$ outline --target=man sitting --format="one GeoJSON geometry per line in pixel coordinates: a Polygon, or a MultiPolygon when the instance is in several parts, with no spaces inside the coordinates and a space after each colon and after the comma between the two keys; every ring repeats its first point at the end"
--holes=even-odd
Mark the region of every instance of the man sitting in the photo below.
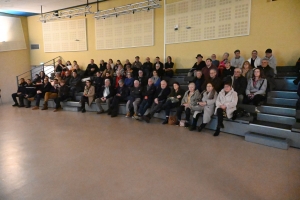
{"type": "Polygon", "coordinates": [[[275,76],[277,73],[277,68],[276,70],[277,64],[276,58],[275,58],[272,53],[272,49],[267,49],[265,52],[265,57],[263,58],[268,60],[268,64],[274,71],[275,76]]]}
{"type": "Polygon", "coordinates": [[[259,70],[260,68],[262,72],[263,71],[265,76],[267,80],[268,86],[268,90],[271,91],[274,89],[275,89],[275,80],[274,78],[275,76],[273,68],[272,69],[269,65],[269,60],[265,58],[263,58],[261,64],[261,66],[258,66],[259,70]]]}
{"type": "MultiPolygon", "coordinates": [[[[242,72],[241,68],[235,68],[234,71],[234,75],[231,77],[232,81],[232,86],[235,92],[237,92],[238,98],[238,102],[240,105],[243,101],[245,94],[245,93],[247,86],[247,80],[243,75],[242,77],[242,72]]],[[[227,80],[223,81],[226,82],[226,81],[227,80]]]]}
{"type": "Polygon", "coordinates": [[[152,75],[153,68],[153,64],[150,62],[150,58],[148,56],[146,59],[146,63],[145,61],[142,66],[142,70],[144,74],[144,75],[146,78],[150,78],[152,75]]]}
{"type": "Polygon", "coordinates": [[[212,83],[212,86],[213,84],[215,90],[218,92],[220,92],[222,88],[223,84],[222,80],[218,77],[217,78],[217,73],[216,69],[210,69],[210,77],[207,79],[205,81],[202,86],[202,90],[203,92],[206,88],[207,83],[212,83]]]}
{"type": "MultiPolygon", "coordinates": [[[[26,90],[24,91],[26,91],[24,97],[26,101],[26,106],[24,107],[29,108],[31,107],[31,101],[35,100],[34,99],[34,97],[36,93],[36,85],[35,87],[31,81],[31,79],[28,79],[27,82],[26,90]]],[[[20,97],[19,100],[21,100],[20,97]]]]}
{"type": "Polygon", "coordinates": [[[133,77],[137,77],[138,76],[138,72],[141,68],[142,67],[142,63],[139,61],[140,57],[138,55],[137,57],[136,55],[135,60],[132,64],[131,68],[133,71],[132,70],[132,75],[133,77]]]}
{"type": "Polygon", "coordinates": [[[101,114],[105,112],[101,105],[101,103],[102,103],[106,102],[109,109],[110,107],[110,103],[115,93],[114,89],[111,85],[111,83],[109,79],[105,79],[104,84],[101,89],[99,93],[96,94],[96,99],[95,101],[97,106],[99,110],[100,111],[96,113],[99,114],[101,114]]]}
{"type": "Polygon", "coordinates": [[[93,77],[93,84],[95,88],[95,92],[97,95],[98,91],[99,93],[104,83],[104,79],[102,78],[101,73],[99,70],[97,73],[96,71],[96,77],[93,77]]]}
{"type": "Polygon", "coordinates": [[[206,63],[202,60],[203,58],[204,57],[200,54],[199,53],[196,57],[197,61],[193,66],[191,70],[189,72],[187,76],[194,76],[194,71],[198,71],[203,69],[206,65],[206,63]]]}
{"type": "Polygon", "coordinates": [[[17,97],[24,96],[24,95],[26,91],[26,89],[27,83],[26,83],[24,78],[21,78],[20,81],[17,92],[12,94],[12,98],[15,103],[16,104],[11,105],[14,107],[19,106],[17,107],[24,107],[24,104],[21,106],[21,101],[20,104],[18,102],[16,98],[17,97]]]}
{"type": "Polygon", "coordinates": [[[116,95],[112,98],[112,102],[108,110],[108,114],[112,116],[110,117],[116,117],[118,114],[119,108],[119,104],[120,102],[124,102],[126,101],[129,94],[129,91],[127,86],[125,85],[123,79],[119,80],[119,85],[116,90],[116,95]]]}
{"type": "Polygon", "coordinates": [[[141,85],[140,87],[140,82],[137,80],[135,80],[134,83],[134,87],[130,88],[130,93],[127,99],[128,100],[126,106],[126,108],[127,112],[126,117],[128,117],[132,116],[132,110],[134,113],[133,118],[136,118],[138,115],[138,106],[141,100],[142,90],[141,85]]]}
{"type": "Polygon", "coordinates": [[[34,110],[38,110],[39,108],[39,106],[41,98],[44,98],[44,96],[46,92],[50,92],[52,86],[51,85],[48,78],[46,77],[45,76],[43,85],[41,85],[37,87],[36,98],[36,105],[31,109],[34,110]]]}
{"type": "Polygon", "coordinates": [[[60,102],[63,101],[64,101],[69,98],[69,89],[70,89],[68,85],[67,86],[65,80],[62,80],[60,83],[60,87],[58,89],[58,95],[54,100],[54,101],[56,104],[56,106],[54,112],[56,112],[61,109],[61,105],[60,102]]]}
{"type": "Polygon", "coordinates": [[[245,61],[243,57],[240,56],[240,50],[236,50],[234,51],[235,57],[231,59],[230,64],[231,62],[231,66],[236,67],[242,68],[242,66],[244,62],[245,61]]]}
{"type": "Polygon", "coordinates": [[[155,113],[161,110],[162,106],[165,102],[167,99],[170,92],[171,91],[169,87],[167,87],[167,83],[164,79],[162,82],[161,80],[161,87],[158,88],[155,94],[154,98],[154,102],[151,107],[150,113],[146,116],[143,117],[144,121],[145,120],[148,124],[155,113]]]}
{"type": "Polygon", "coordinates": [[[218,69],[217,67],[212,65],[212,60],[209,58],[207,58],[206,61],[206,65],[204,68],[203,66],[202,73],[204,77],[206,81],[207,80],[210,78],[210,70],[213,69],[215,70],[217,74],[215,75],[218,75],[218,69]]]}
{"type": "Polygon", "coordinates": [[[55,67],[54,70],[54,72],[59,72],[60,73],[64,70],[62,69],[66,67],[64,66],[66,65],[62,64],[62,60],[60,59],[59,58],[58,63],[55,67]]]}
{"type": "Polygon", "coordinates": [[[73,71],[72,75],[73,75],[70,80],[69,82],[70,86],[71,96],[72,97],[72,101],[76,101],[76,92],[78,92],[82,91],[81,83],[81,79],[80,76],[77,75],[77,71],[73,71]]]}
{"type": "Polygon", "coordinates": [[[222,72],[221,76],[223,81],[228,77],[232,77],[234,73],[235,67],[231,66],[231,64],[228,60],[225,64],[225,67],[222,72]]]}
{"type": "Polygon", "coordinates": [[[197,90],[198,90],[200,94],[202,91],[202,87],[201,89],[203,82],[204,84],[204,79],[202,75],[202,71],[198,70],[197,72],[196,70],[196,76],[193,80],[192,82],[195,83],[196,89],[197,90]]]}
{"type": "Polygon", "coordinates": [[[220,63],[219,60],[216,59],[216,54],[212,54],[211,57],[212,61],[212,65],[218,67],[220,63]]]}
{"type": "Polygon", "coordinates": [[[68,86],[70,85],[70,81],[71,77],[70,72],[72,71],[65,71],[63,78],[62,76],[62,81],[63,79],[65,83],[64,84],[68,86]]]}
{"type": "Polygon", "coordinates": [[[251,65],[252,68],[257,68],[260,64],[261,66],[261,59],[262,58],[258,57],[258,53],[255,49],[254,51],[253,49],[251,58],[248,59],[248,61],[251,65]]]}
{"type": "Polygon", "coordinates": [[[45,93],[44,100],[44,102],[42,110],[47,110],[48,108],[48,101],[49,99],[53,99],[57,98],[58,94],[58,88],[59,86],[58,81],[57,79],[53,79],[55,80],[51,81],[51,87],[50,91],[45,93]]]}
{"type": "Polygon", "coordinates": [[[88,64],[88,65],[85,72],[85,76],[89,77],[94,76],[99,69],[97,65],[94,63],[94,59],[91,59],[90,64],[88,64]]]}
{"type": "Polygon", "coordinates": [[[147,85],[147,78],[143,75],[143,71],[141,70],[139,70],[138,75],[138,77],[134,80],[138,80],[141,87],[143,87],[147,85]]]}

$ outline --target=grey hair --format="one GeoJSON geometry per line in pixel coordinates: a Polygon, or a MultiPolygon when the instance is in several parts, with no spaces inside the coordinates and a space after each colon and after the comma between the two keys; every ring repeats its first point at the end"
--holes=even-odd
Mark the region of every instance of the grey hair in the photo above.
{"type": "Polygon", "coordinates": [[[121,79],[117,82],[120,84],[124,84],[124,83],[123,79],[121,79]]]}

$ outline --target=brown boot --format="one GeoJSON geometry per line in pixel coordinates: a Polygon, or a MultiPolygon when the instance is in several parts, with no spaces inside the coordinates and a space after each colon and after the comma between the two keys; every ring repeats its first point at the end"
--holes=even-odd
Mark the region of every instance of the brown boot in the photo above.
{"type": "Polygon", "coordinates": [[[130,117],[130,112],[127,112],[126,116],[124,117],[130,117]]]}
{"type": "Polygon", "coordinates": [[[52,112],[56,112],[61,110],[62,108],[63,107],[59,107],[57,108],[52,112]]]}
{"type": "Polygon", "coordinates": [[[34,110],[38,110],[40,108],[37,106],[35,106],[31,109],[34,110]]]}
{"type": "Polygon", "coordinates": [[[48,102],[44,102],[42,110],[47,110],[48,108],[48,102]]]}

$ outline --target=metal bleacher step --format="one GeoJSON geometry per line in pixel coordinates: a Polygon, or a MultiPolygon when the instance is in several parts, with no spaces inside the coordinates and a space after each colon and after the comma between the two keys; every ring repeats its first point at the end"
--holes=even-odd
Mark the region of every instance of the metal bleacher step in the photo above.
{"type": "Polygon", "coordinates": [[[271,122],[259,121],[257,120],[249,124],[248,130],[251,132],[267,135],[275,137],[278,137],[287,138],[291,131],[292,125],[273,123],[275,122],[271,122]]]}
{"type": "Polygon", "coordinates": [[[296,109],[294,108],[281,107],[265,105],[263,105],[258,108],[261,112],[262,113],[266,114],[270,114],[284,116],[295,117],[296,115],[296,109]]]}
{"type": "Polygon", "coordinates": [[[293,107],[293,106],[295,107],[297,100],[298,99],[294,99],[278,98],[268,97],[267,102],[268,104],[277,105],[282,105],[289,106],[293,107]]]}
{"type": "Polygon", "coordinates": [[[299,98],[297,94],[297,92],[287,91],[272,91],[268,93],[268,96],[273,98],[277,98],[292,99],[297,99],[299,98]]]}
{"type": "Polygon", "coordinates": [[[276,148],[283,149],[287,150],[289,147],[289,143],[288,139],[276,137],[269,136],[261,134],[250,132],[245,134],[245,140],[249,142],[255,143],[272,147],[276,148]]]}
{"type": "Polygon", "coordinates": [[[282,124],[293,125],[296,121],[297,120],[293,117],[278,115],[269,114],[263,113],[257,113],[257,120],[261,121],[272,122],[282,124]]]}

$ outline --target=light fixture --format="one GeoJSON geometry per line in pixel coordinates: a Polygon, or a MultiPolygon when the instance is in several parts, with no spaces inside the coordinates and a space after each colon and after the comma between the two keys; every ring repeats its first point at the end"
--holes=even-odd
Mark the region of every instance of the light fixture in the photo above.
{"type": "Polygon", "coordinates": [[[159,2],[159,0],[149,0],[141,2],[138,3],[130,4],[123,6],[113,8],[105,10],[101,10],[101,12],[98,8],[96,13],[94,17],[98,20],[99,19],[104,19],[121,15],[130,14],[134,14],[137,12],[144,11],[148,11],[152,9],[160,8],[161,6],[159,2]]]}

